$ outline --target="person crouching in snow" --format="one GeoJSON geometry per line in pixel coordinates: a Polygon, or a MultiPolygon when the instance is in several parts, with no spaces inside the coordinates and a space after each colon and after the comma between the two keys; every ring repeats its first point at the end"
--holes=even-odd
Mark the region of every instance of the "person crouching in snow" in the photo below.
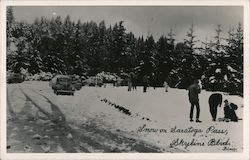
{"type": "Polygon", "coordinates": [[[228,100],[225,100],[224,103],[225,103],[224,110],[224,118],[226,122],[232,121],[234,122],[238,122],[238,118],[235,112],[236,109],[237,111],[238,106],[236,104],[232,103],[229,104],[228,100]]]}
{"type": "Polygon", "coordinates": [[[165,80],[163,86],[164,84],[165,92],[168,92],[169,84],[168,86],[167,80],[165,80]]]}

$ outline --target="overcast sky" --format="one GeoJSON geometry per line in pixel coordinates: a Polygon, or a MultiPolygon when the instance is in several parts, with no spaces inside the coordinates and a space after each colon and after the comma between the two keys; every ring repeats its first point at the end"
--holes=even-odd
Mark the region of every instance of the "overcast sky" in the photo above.
{"type": "Polygon", "coordinates": [[[124,21],[124,25],[128,32],[131,31],[137,36],[152,34],[156,40],[161,35],[166,35],[172,27],[176,35],[176,41],[182,41],[185,37],[188,29],[193,22],[194,26],[194,29],[198,39],[204,40],[206,36],[209,39],[215,36],[215,28],[219,23],[222,27],[223,32],[227,32],[230,26],[232,27],[236,26],[239,22],[243,23],[243,7],[231,6],[221,6],[217,7],[213,6],[197,6],[193,7],[181,6],[167,6],[132,7],[125,7],[127,6],[119,7],[115,6],[111,7],[106,6],[84,7],[77,6],[71,7],[29,7],[19,6],[14,8],[14,14],[17,20],[22,20],[32,23],[36,17],[46,16],[50,18],[59,15],[63,17],[70,15],[71,19],[76,21],[79,19],[83,22],[92,20],[98,23],[102,20],[105,20],[106,25],[112,25],[116,22],[120,21],[124,21]]]}

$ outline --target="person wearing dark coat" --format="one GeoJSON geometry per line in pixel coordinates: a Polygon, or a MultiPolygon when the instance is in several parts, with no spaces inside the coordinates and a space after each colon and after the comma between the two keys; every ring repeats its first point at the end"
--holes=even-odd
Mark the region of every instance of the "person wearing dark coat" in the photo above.
{"type": "Polygon", "coordinates": [[[131,81],[132,83],[132,88],[133,90],[137,90],[137,77],[133,72],[131,81]]]}
{"type": "Polygon", "coordinates": [[[143,77],[143,92],[146,92],[147,91],[147,87],[149,82],[148,77],[149,76],[145,75],[143,77]]]}
{"type": "Polygon", "coordinates": [[[132,87],[132,74],[131,72],[128,76],[127,80],[128,82],[128,91],[131,91],[132,87]]]}
{"type": "Polygon", "coordinates": [[[194,80],[194,83],[193,84],[189,86],[188,91],[189,102],[191,103],[190,116],[190,120],[192,123],[193,119],[193,114],[194,106],[196,106],[196,122],[201,123],[199,122],[203,122],[199,120],[200,109],[199,102],[198,94],[202,91],[201,90],[199,86],[199,82],[198,80],[194,80]]]}
{"type": "Polygon", "coordinates": [[[216,121],[217,112],[217,108],[218,106],[221,107],[222,101],[222,94],[218,93],[216,93],[212,94],[209,98],[209,103],[210,111],[212,118],[213,121],[216,121]]]}
{"type": "Polygon", "coordinates": [[[225,102],[224,111],[224,117],[227,123],[228,121],[229,120],[234,122],[238,122],[238,118],[235,112],[236,109],[237,111],[238,106],[236,104],[232,103],[229,104],[228,100],[223,101],[225,102]]]}

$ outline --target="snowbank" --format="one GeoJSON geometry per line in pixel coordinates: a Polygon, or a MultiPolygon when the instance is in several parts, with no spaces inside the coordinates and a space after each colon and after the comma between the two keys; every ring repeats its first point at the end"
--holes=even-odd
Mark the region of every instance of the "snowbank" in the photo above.
{"type": "MultiPolygon", "coordinates": [[[[230,147],[233,149],[237,148],[237,152],[242,151],[243,141],[243,122],[242,120],[236,123],[232,122],[213,122],[209,111],[208,100],[209,97],[213,92],[202,91],[200,95],[200,103],[201,109],[200,118],[203,122],[201,123],[189,122],[189,115],[190,105],[188,101],[188,95],[186,90],[176,89],[169,89],[169,92],[165,92],[163,88],[158,88],[155,90],[150,88],[147,93],[143,93],[140,86],[137,91],[128,92],[126,87],[108,87],[104,88],[96,87],[84,87],[75,93],[75,96],[56,96],[48,84],[48,82],[25,82],[22,86],[27,91],[31,88],[50,98],[51,101],[59,106],[61,110],[65,115],[68,122],[74,125],[80,125],[92,121],[96,121],[98,127],[116,132],[118,131],[129,136],[135,137],[156,145],[160,147],[166,152],[172,149],[169,147],[181,149],[184,152],[233,152],[219,145],[211,147],[207,145],[208,141],[220,139],[226,143],[226,141],[230,141],[230,147]],[[114,104],[119,105],[129,110],[132,114],[128,115],[118,110],[109,104],[102,101],[100,101],[105,98],[114,104]],[[182,137],[186,141],[185,145],[174,145],[181,141],[182,137]],[[189,142],[197,145],[185,147],[189,142]],[[223,131],[223,133],[216,133],[212,131],[217,130],[223,131]],[[205,141],[205,146],[200,147],[199,145],[205,141]],[[203,132],[197,132],[194,137],[194,132],[200,130],[203,132]]],[[[222,93],[223,95],[223,100],[227,99],[240,107],[236,112],[239,118],[243,118],[243,99],[238,96],[227,95],[222,93]]],[[[218,111],[217,118],[223,118],[223,105],[218,111]]],[[[31,90],[29,94],[33,94],[31,90]]]]}

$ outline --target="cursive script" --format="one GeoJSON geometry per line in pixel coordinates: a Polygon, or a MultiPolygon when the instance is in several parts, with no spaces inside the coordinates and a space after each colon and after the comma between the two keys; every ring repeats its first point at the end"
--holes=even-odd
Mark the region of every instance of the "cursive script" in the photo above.
{"type": "Polygon", "coordinates": [[[170,129],[171,133],[190,133],[194,135],[192,136],[196,136],[197,133],[201,133],[204,131],[202,129],[198,129],[191,127],[183,129],[177,128],[177,126],[176,126],[172,128],[171,127],[171,131],[170,129]]]}
{"type": "Polygon", "coordinates": [[[187,141],[183,139],[177,138],[178,139],[174,139],[170,144],[170,148],[171,147],[183,146],[186,150],[189,146],[205,146],[205,143],[203,142],[198,141],[198,140],[193,138],[191,141],[187,141]]]}
{"type": "Polygon", "coordinates": [[[210,139],[208,142],[208,146],[230,146],[231,144],[230,143],[230,139],[229,138],[226,140],[218,139],[212,138],[214,139],[210,139]]]}
{"type": "Polygon", "coordinates": [[[207,128],[206,132],[207,134],[211,133],[216,134],[223,134],[227,135],[228,134],[228,130],[226,129],[218,129],[214,126],[211,126],[207,128]]]}

